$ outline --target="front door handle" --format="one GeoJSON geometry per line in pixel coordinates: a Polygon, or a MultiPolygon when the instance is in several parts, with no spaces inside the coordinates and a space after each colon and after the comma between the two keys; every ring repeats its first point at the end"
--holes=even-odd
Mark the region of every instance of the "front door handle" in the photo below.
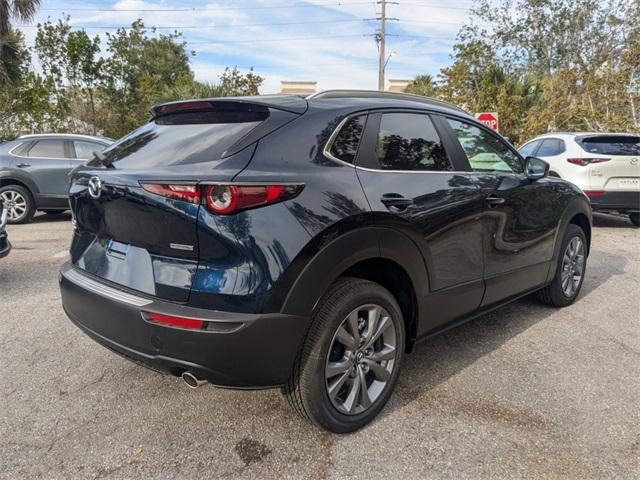
{"type": "Polygon", "coordinates": [[[31,166],[30,164],[24,163],[20,163],[15,166],[18,168],[26,168],[31,166]]]}
{"type": "Polygon", "coordinates": [[[486,203],[491,207],[495,207],[501,205],[505,203],[505,199],[494,194],[492,194],[486,197],[486,203]]]}
{"type": "Polygon", "coordinates": [[[394,193],[384,194],[381,198],[381,202],[388,207],[405,208],[414,203],[414,199],[403,197],[402,195],[394,193]]]}

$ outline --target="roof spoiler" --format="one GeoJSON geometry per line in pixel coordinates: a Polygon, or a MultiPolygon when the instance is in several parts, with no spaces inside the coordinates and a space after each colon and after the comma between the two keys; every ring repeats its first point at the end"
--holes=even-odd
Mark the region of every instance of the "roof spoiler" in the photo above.
{"type": "Polygon", "coordinates": [[[209,110],[215,109],[216,103],[228,105],[235,103],[240,107],[248,108],[252,105],[264,108],[269,108],[297,114],[302,114],[307,110],[308,106],[307,101],[303,98],[296,95],[276,94],[274,95],[264,95],[240,97],[223,97],[203,99],[182,100],[158,105],[151,108],[151,112],[154,118],[165,115],[179,112],[209,110]]]}

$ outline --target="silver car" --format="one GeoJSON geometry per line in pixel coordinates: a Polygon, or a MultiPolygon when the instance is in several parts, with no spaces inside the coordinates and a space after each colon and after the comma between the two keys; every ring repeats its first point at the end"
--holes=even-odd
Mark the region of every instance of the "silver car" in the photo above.
{"type": "Polygon", "coordinates": [[[91,159],[96,152],[100,152],[113,142],[109,139],[83,135],[61,134],[42,134],[40,135],[26,135],[0,145],[0,197],[8,207],[8,223],[12,224],[29,222],[37,210],[53,214],[62,212],[68,209],[67,191],[68,187],[68,173],[75,167],[91,159]]]}

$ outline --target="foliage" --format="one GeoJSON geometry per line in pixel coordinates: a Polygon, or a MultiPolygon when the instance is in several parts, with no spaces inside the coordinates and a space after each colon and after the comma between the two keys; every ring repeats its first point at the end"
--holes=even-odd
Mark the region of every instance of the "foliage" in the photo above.
{"type": "Polygon", "coordinates": [[[475,20],[460,31],[454,50],[452,65],[442,70],[438,79],[436,93],[442,98],[462,106],[471,112],[499,111],[502,132],[515,143],[521,143],[540,133],[557,130],[594,131],[640,131],[640,23],[640,1],[633,0],[480,0],[472,11],[475,20]]]}
{"type": "Polygon", "coordinates": [[[8,85],[15,85],[23,78],[26,61],[22,35],[12,28],[10,21],[12,17],[22,22],[27,22],[33,17],[39,5],[39,0],[15,0],[11,2],[7,0],[0,0],[0,87],[4,87],[8,85]]]}
{"type": "Polygon", "coordinates": [[[429,97],[433,97],[437,96],[438,92],[438,87],[432,76],[427,74],[423,74],[415,77],[412,83],[406,88],[406,93],[421,95],[429,97]]]}
{"type": "Polygon", "coordinates": [[[190,66],[190,58],[195,54],[187,49],[180,33],[160,34],[153,28],[147,30],[141,20],[134,21],[130,28],[121,28],[107,35],[103,46],[98,35],[92,38],[83,30],[73,30],[69,24],[70,18],[66,16],[55,22],[49,21],[39,25],[33,52],[40,68],[38,74],[34,68],[29,70],[29,55],[22,45],[21,37],[17,34],[14,51],[17,60],[11,64],[20,69],[19,75],[12,76],[21,80],[0,92],[0,138],[33,131],[73,131],[78,133],[101,134],[115,138],[122,136],[148,120],[150,108],[155,104],[179,99],[245,95],[255,95],[264,79],[251,70],[243,75],[237,68],[225,69],[218,84],[197,82],[190,66]]]}

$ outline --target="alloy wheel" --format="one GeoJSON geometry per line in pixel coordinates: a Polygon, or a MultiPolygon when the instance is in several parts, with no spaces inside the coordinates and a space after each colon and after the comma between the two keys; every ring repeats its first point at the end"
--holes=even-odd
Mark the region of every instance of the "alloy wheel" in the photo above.
{"type": "Polygon", "coordinates": [[[376,304],[367,304],[354,309],[342,322],[333,337],[325,367],[325,381],[327,393],[332,404],[339,412],[349,415],[359,414],[367,410],[380,398],[392,375],[397,356],[397,340],[395,324],[386,309],[376,304]]]}
{"type": "Polygon", "coordinates": [[[584,272],[585,256],[584,244],[580,237],[574,236],[568,243],[564,253],[562,266],[561,281],[562,291],[566,297],[572,297],[580,286],[584,272]]]}
{"type": "Polygon", "coordinates": [[[7,205],[8,211],[8,218],[12,221],[16,221],[22,218],[26,214],[28,206],[27,201],[23,195],[20,192],[12,190],[5,190],[1,195],[3,202],[7,205]]]}

